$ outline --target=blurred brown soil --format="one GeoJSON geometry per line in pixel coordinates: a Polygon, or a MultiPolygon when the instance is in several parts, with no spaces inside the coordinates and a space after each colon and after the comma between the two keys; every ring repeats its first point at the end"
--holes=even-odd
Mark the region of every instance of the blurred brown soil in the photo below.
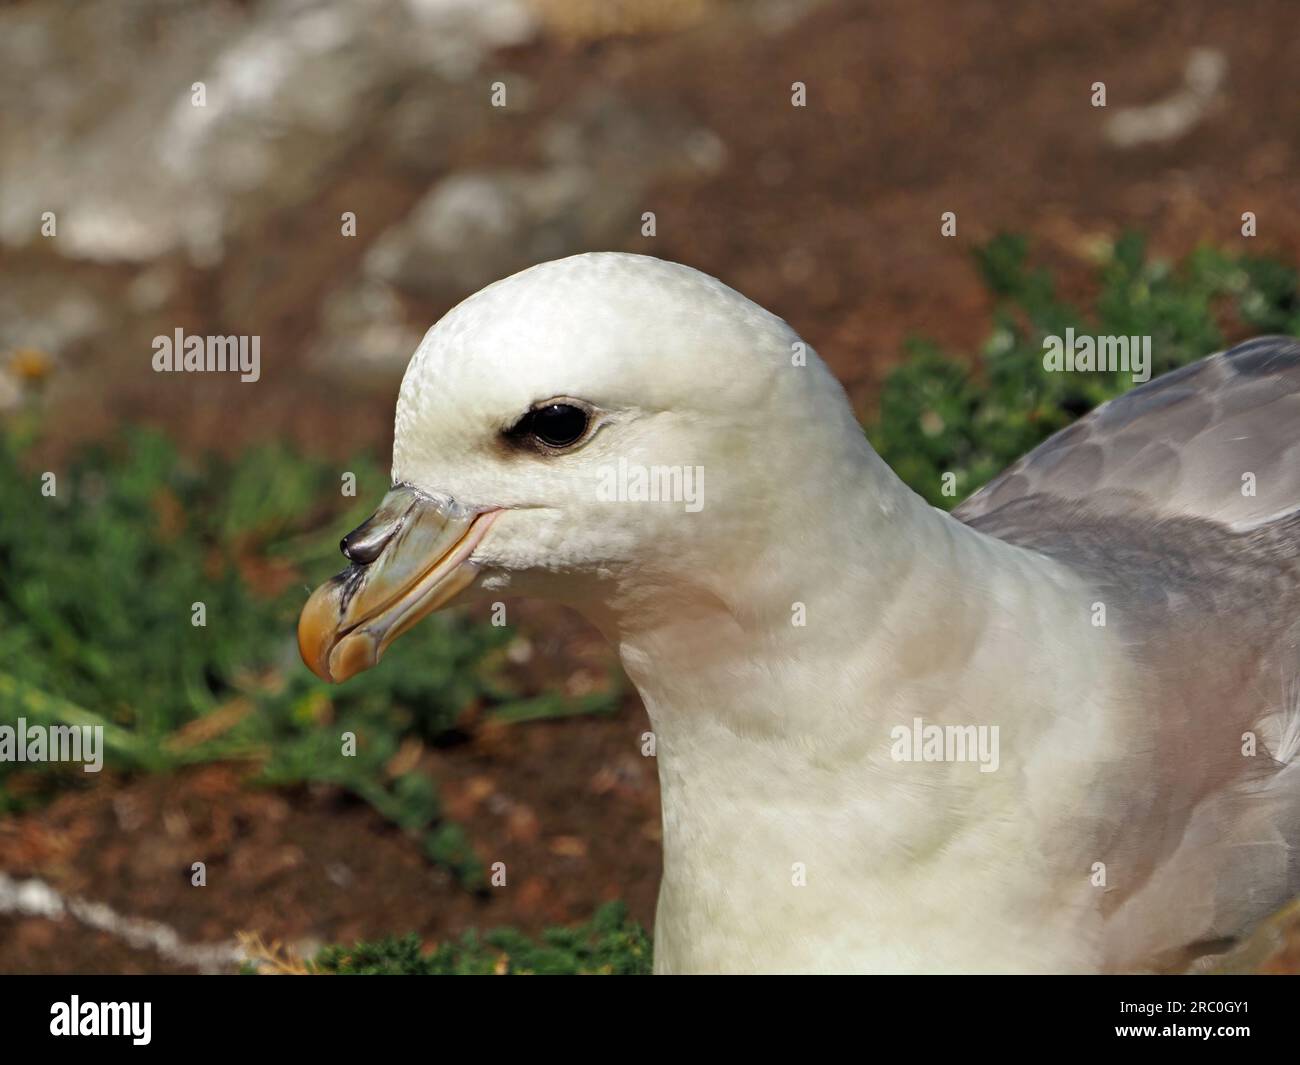
{"type": "MultiPolygon", "coordinates": [[[[856,3],[838,0],[769,35],[737,32],[734,11],[677,34],[527,46],[501,58],[536,86],[535,117],[558,111],[589,85],[610,85],[641,108],[683,110],[720,135],[728,155],[716,176],[661,184],[646,199],[657,215],[658,237],[642,239],[632,224],[622,247],[688,263],[718,276],[788,320],[829,360],[861,410],[910,333],[970,351],[988,331],[990,304],[971,265],[970,248],[1002,229],[1025,233],[1071,294],[1087,293],[1091,248],[1132,226],[1148,233],[1157,252],[1179,256],[1203,241],[1240,249],[1240,212],[1256,211],[1261,231],[1248,250],[1299,260],[1300,41],[1289,2],[1090,3],[856,3]],[[1115,107],[1156,101],[1178,88],[1191,49],[1217,47],[1229,62],[1223,101],[1181,139],[1124,150],[1106,143],[1101,124],[1115,107]],[[1092,82],[1106,82],[1110,108],[1089,106],[1092,82]],[[940,237],[940,213],[958,213],[958,237],[940,237]],[[808,84],[808,107],[790,107],[791,82],[808,84]]],[[[453,885],[404,837],[363,806],[324,789],[269,793],[244,787],[238,767],[214,766],[159,779],[103,780],[0,827],[0,869],[37,876],[135,915],[159,917],[195,940],[217,941],[243,928],[288,941],[334,941],[414,929],[433,942],[470,927],[510,923],[526,928],[585,918],[602,899],[623,898],[649,924],[658,877],[657,796],[653,762],[636,753],[645,715],[631,695],[617,717],[477,729],[466,743],[425,754],[453,817],[465,824],[482,859],[508,861],[511,887],[476,899],[453,885]],[[194,859],[209,862],[210,887],[191,889],[186,872],[194,859]]],[[[153,321],[122,315],[111,327],[121,356],[62,375],[50,400],[62,431],[46,445],[53,455],[131,418],[160,423],[193,448],[280,437],[327,454],[388,451],[396,378],[338,382],[296,355],[265,367],[261,387],[157,376],[140,368],[141,339],[178,324],[195,333],[225,333],[234,313],[274,351],[305,352],[319,304],[354,271],[370,240],[417,201],[431,177],[391,163],[378,144],[308,202],[270,217],[255,240],[231,248],[217,272],[186,268],[179,291],[153,321]],[[365,237],[325,245],[314,219],[348,208],[366,220],[365,237]]],[[[0,971],[167,969],[154,958],[63,922],[0,918],[0,971]]],[[[541,151],[533,140],[482,137],[441,165],[526,165],[541,151]]],[[[69,264],[29,253],[29,268],[72,270],[90,291],[116,292],[124,268],[69,264]]],[[[422,330],[465,292],[408,302],[404,314],[422,330]]],[[[537,606],[523,626],[538,632],[555,614],[537,606]]]]}
{"type": "MultiPolygon", "coordinates": [[[[418,769],[437,778],[446,814],[468,830],[483,861],[506,863],[507,885],[471,894],[423,856],[418,842],[333,786],[273,790],[254,787],[248,767],[215,764],[164,776],[123,779],[106,772],[86,790],[64,794],[43,810],[0,822],[0,867],[13,877],[39,876],[63,894],[109,903],[122,915],[165,922],[189,942],[220,942],[243,930],[282,941],[308,957],[319,945],[415,931],[430,945],[474,928],[512,925],[529,930],[586,920],[600,902],[622,898],[639,921],[651,924],[659,869],[659,812],[653,760],[640,757],[637,737],[647,726],[641,708],[631,703],[617,715],[517,726],[488,723],[462,745],[424,752],[418,769]],[[190,867],[197,860],[207,864],[207,887],[190,886],[190,867]]],[[[0,972],[116,972],[185,971],[107,934],[88,930],[71,919],[0,917],[0,972]]]]}
{"type": "MultiPolygon", "coordinates": [[[[1135,0],[1065,3],[861,4],[840,0],[771,35],[738,30],[731,8],[685,33],[569,44],[550,40],[509,52],[502,61],[535,86],[535,99],[516,136],[469,137],[427,174],[393,160],[382,142],[358,154],[311,200],[274,212],[212,272],[185,266],[178,292],[151,320],[121,309],[119,359],[99,359],[58,381],[57,408],[78,414],[48,445],[57,451],[102,434],[123,417],[161,422],[195,445],[213,447],[273,436],[342,456],[361,447],[387,453],[396,380],[355,378],[342,385],[303,358],[319,307],[356,268],[374,237],[402,217],[439,173],[465,168],[532,164],[543,149],[529,133],[594,85],[615,89],[645,112],[684,111],[720,134],[726,162],[715,175],[663,184],[648,195],[659,235],[644,239],[631,223],[621,248],[681,261],[716,275],[791,322],[828,360],[863,410],[903,339],[916,333],[968,351],[986,335],[990,303],[971,264],[970,249],[1002,229],[1024,233],[1071,293],[1087,290],[1095,244],[1137,227],[1160,254],[1181,255],[1203,242],[1299,258],[1300,36],[1267,28],[1291,25],[1295,10],[1284,0],[1154,5],[1135,0]],[[153,375],[137,356],[160,328],[222,334],[233,319],[262,336],[264,350],[280,352],[255,390],[231,381],[153,375]],[[1122,150],[1107,143],[1101,126],[1116,108],[1159,101],[1179,88],[1193,48],[1220,49],[1229,63],[1222,98],[1188,134],[1171,141],[1122,150]],[[340,242],[320,220],[353,209],[366,223],[356,240],[340,242]],[[1247,209],[1259,217],[1259,237],[1240,237],[1240,214],[1247,209]],[[1106,82],[1109,107],[1092,108],[1088,96],[1093,81],[1106,82]],[[793,81],[808,84],[807,107],[789,106],[793,81]],[[940,214],[957,213],[958,236],[940,236],[940,214]]],[[[409,298],[404,314],[421,331],[468,292],[447,292],[434,299],[409,298]]],[[[123,268],[79,264],[77,281],[91,291],[115,292],[123,268]]],[[[40,247],[25,253],[30,270],[71,268],[40,247]]]]}

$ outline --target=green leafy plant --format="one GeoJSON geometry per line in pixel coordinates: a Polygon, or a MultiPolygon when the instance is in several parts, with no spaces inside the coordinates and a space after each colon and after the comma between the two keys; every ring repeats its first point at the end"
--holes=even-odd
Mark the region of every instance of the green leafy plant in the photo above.
{"type": "Polygon", "coordinates": [[[918,339],[909,343],[907,360],[887,377],[881,394],[879,414],[868,435],[879,452],[911,487],[936,506],[950,508],[1022,455],[1087,411],[1133,386],[1132,376],[1124,373],[1049,373],[1043,366],[1043,337],[1066,332],[1152,337],[1153,377],[1224,347],[1223,321],[1230,321],[1241,333],[1300,333],[1300,302],[1295,271],[1270,259],[1234,258],[1213,249],[1198,249],[1176,267],[1147,257],[1142,239],[1131,234],[1120,238],[1100,263],[1094,312],[1088,316],[1061,300],[1050,275],[1029,265],[1027,243],[1020,237],[1002,235],[977,251],[976,258],[982,277],[997,300],[994,329],[976,359],[959,360],[918,339]],[[941,477],[946,471],[955,474],[955,494],[944,495],[941,477]]]}
{"type": "MultiPolygon", "coordinates": [[[[363,488],[355,498],[341,496],[337,471],[277,446],[249,449],[233,461],[184,459],[159,433],[132,430],[113,446],[89,451],[58,475],[53,496],[42,496],[40,475],[26,467],[22,427],[10,426],[0,445],[0,626],[0,722],[103,725],[108,763],[122,769],[155,772],[202,760],[249,759],[259,764],[266,784],[326,781],[351,790],[400,826],[422,836],[426,854],[476,884],[482,873],[462,832],[442,818],[435,782],[414,770],[391,778],[385,768],[406,739],[437,740],[471,707],[499,713],[508,720],[613,709],[616,689],[575,701],[550,693],[519,693],[506,668],[505,649],[511,630],[456,614],[432,616],[393,647],[380,668],[333,689],[313,677],[297,660],[296,617],[309,587],[341,565],[334,548],[339,532],[360,522],[388,484],[373,462],[358,460],[348,465],[363,488]],[[357,736],[356,757],[341,757],[343,732],[357,736]]],[[[79,766],[0,764],[0,808],[15,807],[53,788],[84,783],[79,766]],[[41,787],[14,788],[19,773],[41,775],[41,787]]]]}
{"type": "Polygon", "coordinates": [[[547,929],[536,940],[511,929],[497,929],[484,934],[469,932],[457,943],[442,944],[425,953],[417,935],[361,943],[349,948],[335,946],[324,949],[309,966],[318,973],[350,975],[493,975],[559,974],[648,975],[651,967],[651,945],[644,929],[627,918],[625,907],[616,901],[600,908],[589,922],[575,927],[547,929]]]}

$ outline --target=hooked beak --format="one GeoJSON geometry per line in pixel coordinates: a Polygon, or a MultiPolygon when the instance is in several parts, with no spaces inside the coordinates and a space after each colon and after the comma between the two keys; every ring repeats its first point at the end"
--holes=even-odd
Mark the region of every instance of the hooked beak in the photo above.
{"type": "Polygon", "coordinates": [[[501,510],[473,510],[451,500],[429,497],[405,485],[392,488],[374,515],[342,540],[340,548],[352,565],[316,589],[304,607],[298,623],[299,648],[304,664],[325,681],[341,682],[377,664],[391,642],[429,613],[447,604],[474,580],[478,568],[469,558],[501,510]]]}

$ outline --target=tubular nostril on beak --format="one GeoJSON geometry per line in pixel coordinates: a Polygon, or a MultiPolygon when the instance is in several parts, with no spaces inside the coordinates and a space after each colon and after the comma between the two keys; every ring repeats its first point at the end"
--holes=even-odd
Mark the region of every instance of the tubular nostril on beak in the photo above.
{"type": "Polygon", "coordinates": [[[340,541],[340,550],[349,561],[357,565],[368,565],[374,562],[385,548],[401,531],[418,500],[412,489],[401,486],[394,486],[374,514],[340,541]]]}
{"type": "Polygon", "coordinates": [[[349,561],[361,565],[367,565],[373,562],[400,527],[400,522],[377,520],[377,514],[340,540],[340,550],[349,561]]]}

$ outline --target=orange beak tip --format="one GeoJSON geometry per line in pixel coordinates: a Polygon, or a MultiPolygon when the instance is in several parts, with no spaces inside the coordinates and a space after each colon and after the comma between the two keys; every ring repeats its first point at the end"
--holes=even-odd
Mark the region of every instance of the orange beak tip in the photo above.
{"type": "Polygon", "coordinates": [[[381,654],[373,638],[367,633],[354,633],[343,637],[328,654],[328,679],[336,683],[340,683],[376,665],[381,654]]]}
{"type": "Polygon", "coordinates": [[[316,589],[309,598],[300,615],[297,632],[299,649],[303,662],[315,675],[328,682],[335,683],[345,678],[336,676],[331,672],[330,661],[338,626],[339,608],[336,582],[328,581],[316,589]]]}

